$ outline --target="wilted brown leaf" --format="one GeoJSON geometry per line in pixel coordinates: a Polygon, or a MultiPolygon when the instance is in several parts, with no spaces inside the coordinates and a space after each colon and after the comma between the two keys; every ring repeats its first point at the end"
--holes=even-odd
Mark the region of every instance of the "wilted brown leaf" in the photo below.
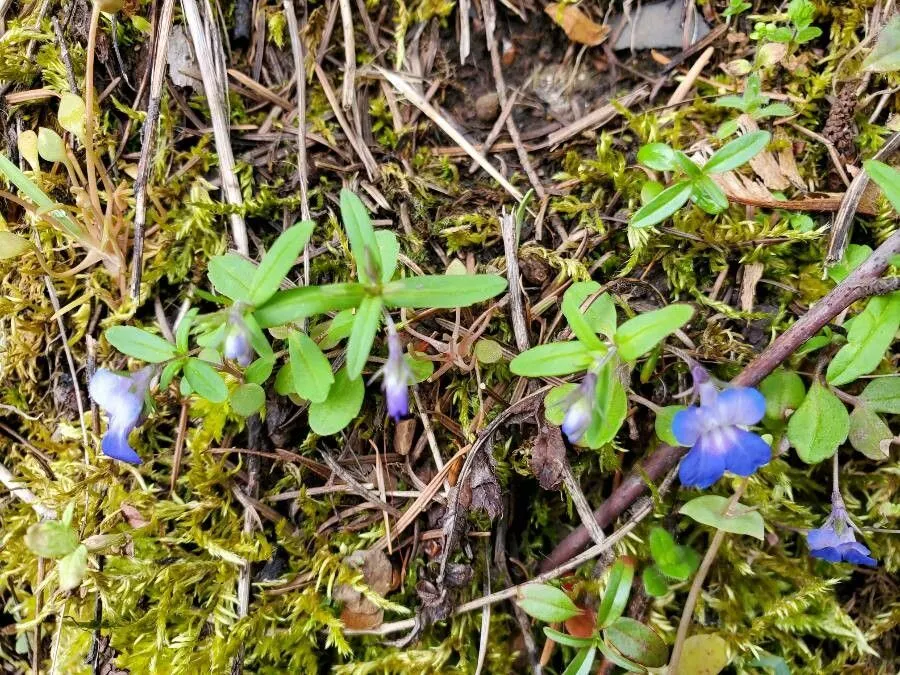
{"type": "Polygon", "coordinates": [[[610,32],[610,28],[595,22],[586,14],[574,5],[564,5],[557,3],[551,3],[545,9],[546,14],[565,31],[571,41],[594,47],[605,41],[610,32]]]}
{"type": "Polygon", "coordinates": [[[470,493],[468,508],[472,510],[479,509],[483,510],[493,521],[502,511],[501,490],[492,465],[492,460],[484,453],[479,453],[473,464],[468,485],[470,493]]]}
{"type": "MultiPolygon", "coordinates": [[[[355,629],[369,629],[380,625],[383,619],[383,611],[363,594],[351,586],[341,583],[335,588],[334,599],[344,604],[340,617],[346,628],[355,629]]],[[[357,550],[343,561],[350,567],[361,570],[365,584],[374,592],[383,596],[392,588],[393,568],[388,558],[381,549],[357,550]]]]}
{"type": "Polygon", "coordinates": [[[562,480],[566,451],[564,442],[558,427],[542,424],[534,443],[531,460],[531,468],[541,487],[546,490],[554,490],[558,488],[562,480]]]}

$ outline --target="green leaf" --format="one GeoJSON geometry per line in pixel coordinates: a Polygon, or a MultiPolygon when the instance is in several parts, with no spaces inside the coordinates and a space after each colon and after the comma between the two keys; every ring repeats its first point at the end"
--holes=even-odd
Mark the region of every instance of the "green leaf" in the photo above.
{"type": "Polygon", "coordinates": [[[34,553],[42,557],[51,558],[60,558],[66,556],[76,549],[80,542],[76,532],[70,525],[60,521],[51,520],[32,524],[26,532],[24,539],[26,546],[34,553]]]}
{"type": "Polygon", "coordinates": [[[869,458],[878,461],[886,459],[890,456],[890,446],[893,440],[894,436],[889,427],[875,411],[865,405],[859,405],[850,413],[848,438],[854,448],[869,458]]]}
{"type": "Polygon", "coordinates": [[[86,110],[85,103],[79,95],[69,92],[61,94],[58,110],[58,122],[62,128],[71,133],[83,143],[85,138],[85,122],[86,110]]]}
{"type": "Polygon", "coordinates": [[[250,285],[256,274],[257,268],[255,264],[236,254],[229,253],[211,258],[209,262],[207,276],[217,292],[236,302],[250,303],[250,285]]]}
{"type": "Polygon", "coordinates": [[[645,592],[652,597],[660,598],[664,596],[668,593],[669,589],[668,583],[664,577],[655,566],[645,568],[642,574],[642,579],[645,592]]]}
{"type": "Polygon", "coordinates": [[[159,386],[160,392],[168,389],[174,376],[180,372],[184,364],[184,360],[174,360],[166,364],[160,376],[159,386]]]}
{"type": "Polygon", "coordinates": [[[596,654],[596,648],[592,646],[582,648],[576,655],[563,672],[562,675],[589,675],[593,666],[596,654]]]}
{"type": "Polygon", "coordinates": [[[703,175],[703,171],[699,165],[685,153],[681,151],[676,151],[674,157],[678,166],[690,179],[695,180],[699,178],[703,175]]]}
{"type": "Polygon", "coordinates": [[[626,617],[621,617],[605,629],[604,634],[606,642],[627,659],[648,668],[656,668],[664,666],[668,660],[668,649],[664,641],[655,631],[634,619],[626,617]]]}
{"type": "Polygon", "coordinates": [[[425,381],[434,373],[434,362],[424,358],[416,358],[413,354],[405,353],[404,357],[410,368],[413,383],[417,384],[425,381]]]}
{"type": "Polygon", "coordinates": [[[694,180],[693,185],[694,188],[692,198],[702,210],[713,215],[720,213],[728,208],[729,204],[727,196],[722,188],[706,175],[703,175],[694,180]]]}
{"type": "Polygon", "coordinates": [[[860,395],[860,399],[873,411],[900,415],[900,376],[892,375],[875,379],[868,384],[860,395]]]}
{"type": "Polygon", "coordinates": [[[479,339],[475,344],[473,348],[473,353],[480,363],[485,364],[490,364],[499,362],[503,357],[503,353],[501,345],[494,340],[486,339],[479,339]]]}
{"type": "Polygon", "coordinates": [[[676,168],[675,152],[671,147],[663,143],[651,143],[641,147],[637,154],[637,161],[653,170],[670,171],[676,168]]]}
{"type": "Polygon", "coordinates": [[[277,394],[283,396],[287,396],[291,394],[295,394],[292,370],[290,361],[288,361],[277,371],[273,387],[277,394]]]}
{"type": "Polygon", "coordinates": [[[836,387],[853,381],[861,376],[872,372],[878,367],[900,326],[900,293],[896,292],[886,296],[877,296],[870,299],[865,309],[855,317],[847,335],[848,343],[840,349],[829,365],[826,374],[827,381],[836,387]]]}
{"type": "Polygon", "coordinates": [[[228,389],[221,375],[206,362],[196,358],[189,358],[186,362],[184,368],[184,374],[193,391],[203,398],[212,403],[224,403],[228,397],[228,389]]]}
{"type": "Polygon", "coordinates": [[[880,31],[875,47],[863,62],[862,66],[864,70],[883,73],[892,72],[900,69],[900,16],[896,16],[880,31]]]}
{"type": "Polygon", "coordinates": [[[263,389],[260,385],[252,383],[248,383],[238,386],[231,394],[231,407],[234,412],[244,417],[249,417],[259,411],[265,403],[265,393],[263,389]]]}
{"type": "Polygon", "coordinates": [[[40,157],[49,162],[59,162],[67,164],[69,160],[66,151],[66,146],[63,140],[54,130],[44,127],[40,127],[38,131],[37,140],[37,149],[40,157]]]}
{"type": "Polygon", "coordinates": [[[30,179],[14,164],[4,155],[0,153],[0,171],[16,188],[33,202],[41,212],[48,212],[72,235],[80,238],[83,234],[81,229],[64,211],[59,209],[57,203],[52,200],[30,179]]]}
{"type": "Polygon", "coordinates": [[[380,278],[382,267],[378,245],[367,209],[359,197],[351,191],[345,188],[340,192],[340,202],[341,216],[348,238],[352,254],[356,263],[358,279],[365,284],[373,283],[380,278]]]}
{"type": "Polygon", "coordinates": [[[395,233],[389,230],[379,230],[375,232],[375,237],[380,256],[382,268],[381,275],[381,283],[389,283],[396,272],[400,249],[400,243],[395,233]]]}
{"type": "Polygon", "coordinates": [[[248,332],[250,345],[259,356],[267,358],[274,358],[274,353],[268,340],[259,325],[253,313],[244,314],[243,320],[248,332]]]}
{"type": "Polygon", "coordinates": [[[543,629],[544,634],[550,639],[559,644],[579,648],[589,646],[594,642],[589,638],[576,637],[553,629],[545,626],[543,629]]]}
{"type": "Polygon", "coordinates": [[[16,234],[6,231],[0,231],[0,260],[5,260],[17,257],[31,249],[32,245],[28,240],[16,234]]]}
{"type": "Polygon", "coordinates": [[[33,130],[27,129],[18,134],[17,143],[17,147],[20,155],[30,166],[33,171],[39,172],[40,168],[37,135],[33,130]]]}
{"type": "Polygon", "coordinates": [[[189,341],[190,331],[193,325],[199,310],[194,308],[186,313],[178,323],[175,329],[175,340],[176,350],[183,354],[187,353],[189,346],[189,341]]]}
{"type": "Polygon", "coordinates": [[[803,380],[796,372],[780,369],[773,372],[762,381],[758,388],[766,400],[766,406],[765,419],[774,422],[784,422],[793,411],[797,410],[802,403],[806,395],[806,390],[803,380]]]}
{"type": "Polygon", "coordinates": [[[657,411],[654,423],[656,435],[665,443],[672,446],[678,446],[680,445],[674,435],[672,428],[674,417],[679,411],[688,409],[686,405],[674,405],[664,407],[657,411]]]}
{"type": "Polygon", "coordinates": [[[598,374],[595,411],[594,418],[577,444],[593,449],[599,449],[614,439],[627,415],[627,394],[616,372],[616,365],[612,362],[608,362],[598,374]]]}
{"type": "Polygon", "coordinates": [[[87,571],[88,559],[88,549],[84,544],[80,544],[70,553],[59,560],[58,564],[59,586],[60,590],[65,591],[72,591],[80,586],[87,571]]]}
{"type": "Polygon", "coordinates": [[[365,390],[362,378],[350,379],[345,368],[341,368],[337,373],[326,400],[321,403],[311,403],[309,410],[309,424],[311,429],[320,436],[326,436],[338,433],[353,421],[359,412],[363,402],[365,390]]]}
{"type": "Polygon", "coordinates": [[[359,305],[366,295],[364,286],[357,283],[338,283],[326,285],[296,288],[285,291],[278,291],[263,305],[255,310],[254,315],[260,327],[265,328],[287,324],[319,314],[353,308],[359,305]]]}
{"type": "Polygon", "coordinates": [[[677,545],[670,533],[663,528],[658,526],[652,528],[649,537],[649,546],[651,555],[656,563],[661,567],[665,567],[678,563],[680,559],[677,545]]]}
{"type": "Polygon", "coordinates": [[[583,282],[574,284],[563,294],[562,311],[570,327],[578,340],[592,350],[605,350],[605,345],[598,337],[580,308],[581,303],[592,291],[585,293],[582,298],[582,293],[586,290],[585,286],[591,288],[596,282],[583,282]]]}
{"type": "Polygon", "coordinates": [[[727,642],[720,636],[713,634],[702,634],[691,636],[685,640],[681,657],[676,675],[717,675],[728,665],[727,648],[727,642]]]}
{"type": "Polygon", "coordinates": [[[710,157],[703,167],[704,174],[721,173],[738,168],[760,153],[767,146],[771,139],[771,134],[767,131],[755,131],[743,135],[729,142],[710,157]]]}
{"type": "Polygon", "coordinates": [[[669,335],[684,326],[692,317],[694,313],[694,308],[685,304],[674,304],[666,307],[639,315],[625,322],[617,331],[615,335],[615,341],[621,358],[626,361],[632,361],[652,350],[658,344],[669,335]]]}
{"type": "Polygon", "coordinates": [[[664,190],[665,186],[657,181],[649,180],[644,182],[641,188],[640,199],[642,205],[650,202],[664,190]]]}
{"type": "Polygon", "coordinates": [[[149,363],[160,363],[173,358],[177,355],[174,345],[158,336],[133,326],[114,326],[104,330],[104,335],[109,343],[120,352],[149,363]]]}
{"type": "Polygon", "coordinates": [[[465,307],[487,300],[503,292],[507,286],[506,279],[497,275],[481,274],[470,275],[436,275],[406,278],[393,281],[383,286],[383,298],[386,305],[397,307],[444,309],[450,308],[465,307]]]}
{"type": "Polygon", "coordinates": [[[850,244],[847,249],[843,258],[840,262],[828,268],[827,272],[829,277],[836,283],[843,281],[848,275],[868,258],[873,252],[872,248],[866,245],[850,244]]]}
{"type": "Polygon", "coordinates": [[[863,163],[866,172],[880,187],[896,212],[900,214],[900,170],[897,169],[877,160],[870,160],[863,163]]]}
{"type": "Polygon", "coordinates": [[[295,264],[296,260],[311,237],[315,224],[311,221],[301,221],[284,231],[275,241],[266,253],[256,270],[249,287],[250,302],[257,306],[264,304],[278,290],[281,283],[295,264]]]}
{"type": "Polygon", "coordinates": [[[318,340],[320,345],[323,350],[328,350],[334,348],[343,340],[349,337],[355,318],[355,312],[351,309],[339,311],[331,320],[318,325],[311,334],[318,340]]]}
{"type": "MultiPolygon", "coordinates": [[[[611,338],[615,332],[617,323],[616,306],[611,296],[607,292],[599,295],[581,313],[594,333],[599,333],[611,338]]],[[[602,287],[595,281],[573,283],[564,295],[564,302],[569,297],[576,307],[582,307],[587,299],[598,292],[602,287]]]]}
{"type": "Polygon", "coordinates": [[[531,377],[545,377],[566,375],[587,370],[599,356],[578,341],[544,344],[530,349],[516,356],[510,363],[510,369],[515,375],[531,377]]]}
{"type": "Polygon", "coordinates": [[[383,305],[381,298],[377,296],[366,296],[358,307],[353,326],[348,342],[346,357],[346,367],[348,375],[351,379],[355,379],[361,375],[370,354],[376,333],[380,324],[383,305]]]}
{"type": "Polygon", "coordinates": [[[731,136],[738,131],[740,126],[738,119],[732,119],[724,122],[720,125],[715,134],[716,138],[723,140],[731,136]]]}
{"type": "Polygon", "coordinates": [[[261,385],[266,382],[271,375],[276,360],[272,357],[261,357],[252,362],[246,369],[244,373],[245,380],[249,383],[261,385]]]}
{"type": "Polygon", "coordinates": [[[597,626],[604,628],[617,621],[626,608],[631,591],[635,570],[634,559],[619,557],[612,567],[602,601],[599,606],[596,617],[597,626]]]}
{"type": "Polygon", "coordinates": [[[624,657],[612,647],[603,640],[596,641],[596,647],[604,656],[607,660],[628,672],[647,674],[647,669],[632,662],[624,657]]]}
{"type": "Polygon", "coordinates": [[[764,536],[764,524],[762,516],[758,513],[739,503],[733,506],[729,515],[725,515],[725,511],[728,507],[729,499],[718,495],[705,495],[693,499],[682,506],[679,512],[683,515],[687,516],[698,522],[730,533],[747,535],[763,540],[764,536]]]}
{"type": "Polygon", "coordinates": [[[326,401],[335,380],[331,365],[316,343],[307,335],[300,331],[291,331],[288,335],[288,347],[290,358],[290,368],[294,391],[302,397],[314,403],[322,403],[326,401]]]}
{"type": "Polygon", "coordinates": [[[565,621],[579,614],[580,610],[568,596],[559,588],[546,584],[530,583],[519,589],[519,594],[516,600],[517,604],[530,616],[547,623],[556,623],[565,621]]]}
{"type": "Polygon", "coordinates": [[[790,105],[783,103],[773,103],[762,107],[751,116],[755,119],[762,119],[770,117],[781,117],[793,115],[793,110],[790,105]]]}
{"type": "Polygon", "coordinates": [[[687,202],[691,195],[693,187],[689,180],[684,180],[676,183],[664,190],[633,214],[629,223],[630,226],[638,229],[647,227],[661,223],[677,211],[687,202]]]}

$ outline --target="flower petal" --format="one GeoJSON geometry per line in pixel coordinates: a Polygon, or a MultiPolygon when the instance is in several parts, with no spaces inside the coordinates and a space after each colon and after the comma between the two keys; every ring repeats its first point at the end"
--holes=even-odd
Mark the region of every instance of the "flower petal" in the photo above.
{"type": "Polygon", "coordinates": [[[132,377],[119,375],[102,367],[96,371],[89,384],[89,392],[91,397],[109,416],[111,426],[114,420],[121,425],[133,427],[140,415],[143,405],[143,390],[139,394],[132,391],[135,381],[132,377]]]}
{"type": "Polygon", "coordinates": [[[809,530],[806,535],[809,548],[815,550],[830,548],[836,548],[841,545],[840,539],[831,527],[825,527],[809,530]]]}
{"type": "Polygon", "coordinates": [[[722,454],[705,450],[701,439],[687,454],[682,461],[679,470],[679,479],[684,486],[689,487],[706,488],[716,482],[723,474],[725,470],[725,459],[722,454]]]}
{"type": "Polygon", "coordinates": [[[754,433],[733,426],[733,444],[725,453],[726,469],[737,475],[748,476],[755,472],[758,468],[768,463],[771,458],[771,448],[761,437],[754,433]]]}
{"type": "Polygon", "coordinates": [[[759,422],[764,416],[766,404],[764,396],[755,389],[747,387],[735,387],[724,390],[720,393],[714,406],[716,419],[722,424],[753,425],[759,422]]]}
{"type": "Polygon", "coordinates": [[[823,548],[819,548],[811,549],[810,554],[814,557],[834,563],[842,562],[842,556],[839,550],[833,547],[827,547],[823,548]]]}
{"type": "Polygon", "coordinates": [[[877,561],[873,558],[869,556],[870,550],[863,545],[857,542],[843,544],[839,549],[844,560],[851,563],[865,565],[874,567],[877,566],[877,561]]]}
{"type": "Polygon", "coordinates": [[[699,407],[690,407],[685,410],[678,411],[674,416],[672,422],[672,433],[679,444],[686,446],[693,446],[699,439],[705,428],[704,417],[706,410],[699,407]]]}
{"type": "Polygon", "coordinates": [[[104,454],[114,459],[133,464],[140,464],[142,460],[130,445],[128,441],[128,436],[133,427],[132,425],[126,428],[120,427],[111,427],[108,432],[104,435],[101,443],[101,447],[104,454]]]}

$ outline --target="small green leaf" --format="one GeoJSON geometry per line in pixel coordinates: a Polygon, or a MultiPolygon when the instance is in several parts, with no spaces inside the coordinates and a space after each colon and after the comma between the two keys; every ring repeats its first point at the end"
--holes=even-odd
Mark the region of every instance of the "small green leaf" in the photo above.
{"type": "Polygon", "coordinates": [[[868,384],[859,396],[872,411],[900,415],[900,376],[896,375],[874,379],[868,384]]]}
{"type": "Polygon", "coordinates": [[[359,305],[348,342],[346,356],[346,369],[350,378],[354,379],[360,376],[369,357],[376,333],[380,324],[383,305],[380,296],[367,296],[359,305]]]}
{"type": "Polygon", "coordinates": [[[546,636],[550,639],[559,644],[578,648],[589,646],[594,642],[589,638],[582,638],[573,636],[553,629],[545,626],[543,630],[546,636]]]}
{"type": "Polygon", "coordinates": [[[866,245],[850,244],[848,247],[842,260],[836,264],[828,268],[827,272],[829,277],[836,283],[843,281],[848,275],[868,258],[873,252],[872,248],[866,245]]]}
{"type": "Polygon", "coordinates": [[[326,400],[321,403],[311,403],[309,410],[309,424],[311,429],[320,436],[326,436],[338,433],[353,421],[359,412],[363,402],[365,390],[362,378],[350,379],[345,368],[341,368],[337,373],[326,400]]]}
{"type": "Polygon", "coordinates": [[[249,417],[259,411],[265,403],[265,393],[260,385],[252,383],[247,383],[239,386],[231,393],[231,407],[234,412],[244,417],[249,417]]]}
{"type": "Polygon", "coordinates": [[[647,626],[631,618],[621,617],[605,629],[604,633],[605,641],[627,659],[648,668],[656,668],[664,666],[668,660],[668,648],[660,636],[653,630],[647,626]]]}
{"type": "Polygon", "coordinates": [[[728,665],[727,648],[727,642],[720,636],[713,634],[702,634],[691,636],[685,640],[681,657],[676,675],[717,675],[728,665]]]}
{"type": "Polygon", "coordinates": [[[723,140],[731,136],[739,130],[740,126],[739,122],[736,118],[732,120],[728,120],[720,125],[715,134],[716,138],[723,140]]]}
{"type": "Polygon", "coordinates": [[[578,340],[560,343],[549,343],[532,348],[516,356],[510,363],[510,369],[515,375],[531,377],[545,377],[566,375],[587,370],[598,356],[578,340]]]}
{"type": "Polygon", "coordinates": [[[826,380],[836,387],[853,381],[863,375],[869,374],[877,368],[900,327],[900,293],[896,292],[889,295],[872,297],[863,311],[854,318],[847,335],[847,344],[841,348],[830,363],[826,372],[826,380]]]}
{"type": "Polygon", "coordinates": [[[699,165],[685,153],[681,151],[676,151],[674,155],[677,165],[690,179],[695,180],[703,176],[703,171],[699,165]]]}
{"type": "Polygon", "coordinates": [[[71,526],[60,521],[51,520],[32,524],[28,529],[24,538],[25,544],[31,551],[40,556],[50,558],[60,558],[72,553],[80,543],[77,534],[71,526]]]}
{"type": "Polygon", "coordinates": [[[674,417],[679,411],[688,409],[685,405],[673,405],[664,407],[657,411],[654,424],[657,436],[665,443],[672,446],[678,446],[680,445],[674,435],[672,428],[674,417]]]}
{"type": "Polygon", "coordinates": [[[708,176],[703,175],[694,180],[693,185],[694,188],[692,198],[701,209],[713,215],[720,213],[728,208],[729,204],[727,196],[723,189],[708,176]]]}
{"type": "MultiPolygon", "coordinates": [[[[880,187],[896,212],[900,214],[900,170],[897,169],[877,160],[870,160],[863,163],[866,172],[880,187]]],[[[899,26],[900,21],[895,21],[899,26]]]]}
{"type": "Polygon", "coordinates": [[[726,172],[740,167],[765,149],[771,139],[771,134],[767,131],[755,131],[743,135],[729,142],[710,157],[703,167],[704,173],[709,174],[726,172]]]}
{"type": "Polygon", "coordinates": [[[758,513],[739,503],[733,506],[729,515],[725,515],[725,511],[728,507],[729,499],[718,495],[705,495],[693,499],[682,506],[679,512],[702,524],[732,533],[751,536],[761,540],[764,538],[764,524],[762,516],[758,513]]]}
{"type": "Polygon", "coordinates": [[[277,291],[311,236],[314,228],[314,223],[310,221],[301,221],[284,231],[275,241],[266,253],[256,270],[249,286],[249,292],[250,302],[254,305],[259,306],[265,303],[277,291]]]}
{"type": "MultiPolygon", "coordinates": [[[[617,323],[616,308],[612,298],[607,292],[599,295],[584,309],[582,313],[590,328],[595,333],[599,333],[611,338],[615,332],[617,323]]],[[[597,282],[590,281],[586,282],[574,282],[566,292],[564,296],[564,303],[568,297],[575,306],[582,307],[587,299],[600,291],[601,287],[597,282]]]]}
{"type": "Polygon", "coordinates": [[[366,295],[364,287],[356,283],[337,283],[326,285],[296,288],[285,291],[278,291],[263,305],[255,310],[254,315],[261,328],[284,325],[319,314],[353,308],[359,305],[366,295]]]}
{"type": "Polygon", "coordinates": [[[619,557],[611,568],[608,581],[603,598],[599,606],[596,617],[597,625],[601,628],[605,628],[619,619],[625,610],[631,591],[635,570],[635,564],[633,558],[619,557]]]}
{"type": "Polygon", "coordinates": [[[355,312],[351,309],[347,309],[339,312],[329,321],[323,322],[316,327],[311,335],[317,339],[322,350],[328,350],[334,348],[343,340],[349,337],[355,318],[355,312]]]}
{"type": "Polygon", "coordinates": [[[888,73],[900,69],[900,16],[896,16],[880,31],[875,47],[863,62],[862,68],[871,72],[888,73]]]}
{"type": "Polygon", "coordinates": [[[261,357],[252,362],[247,368],[244,373],[245,380],[249,383],[261,385],[266,382],[271,375],[274,367],[275,361],[273,357],[261,357]]]}
{"type": "Polygon", "coordinates": [[[412,354],[407,353],[403,356],[410,368],[413,383],[421,383],[428,379],[434,373],[434,362],[424,358],[417,358],[412,354]]]}
{"type": "Polygon", "coordinates": [[[58,120],[61,127],[71,133],[83,143],[85,138],[85,124],[86,110],[85,103],[80,96],[69,92],[61,94],[58,111],[58,120]]]}
{"type": "MultiPolygon", "coordinates": [[[[562,311],[572,331],[580,342],[592,350],[602,350],[606,347],[598,337],[580,308],[581,302],[587,294],[582,298],[582,293],[587,289],[581,284],[574,284],[564,293],[562,304],[562,311]]],[[[593,282],[583,282],[589,289],[593,282]]]]}
{"type": "Polygon", "coordinates": [[[104,335],[109,343],[120,352],[149,363],[160,363],[173,358],[177,355],[174,345],[158,336],[133,326],[114,326],[104,330],[104,335]]]}
{"type": "Polygon", "coordinates": [[[375,237],[380,256],[382,268],[381,275],[381,283],[389,283],[396,272],[400,249],[399,241],[395,233],[389,230],[379,230],[375,232],[375,237]]]}
{"type": "Polygon", "coordinates": [[[576,444],[597,450],[613,440],[621,427],[627,415],[627,394],[616,372],[616,365],[612,362],[608,362],[598,374],[595,411],[594,418],[576,444]]]}
{"type": "Polygon", "coordinates": [[[647,674],[647,669],[632,662],[624,657],[604,640],[597,640],[596,647],[604,656],[607,660],[628,672],[647,674]]]}
{"type": "Polygon", "coordinates": [[[803,380],[796,372],[780,369],[773,372],[762,381],[758,388],[766,400],[766,408],[765,417],[767,421],[783,423],[793,411],[797,410],[802,403],[806,395],[806,390],[803,380]]]}
{"type": "Polygon", "coordinates": [[[649,203],[665,189],[665,186],[660,182],[652,180],[649,180],[644,182],[641,188],[640,199],[642,205],[649,203]]]}
{"type": "Polygon", "coordinates": [[[519,595],[515,602],[529,615],[547,623],[556,623],[565,621],[579,614],[580,610],[569,597],[559,588],[546,584],[530,583],[519,589],[519,595]]]}
{"type": "Polygon", "coordinates": [[[28,129],[23,131],[18,135],[17,142],[17,147],[21,157],[27,162],[33,171],[40,171],[38,145],[38,139],[37,134],[32,130],[28,129]]]}
{"type": "Polygon", "coordinates": [[[576,655],[561,675],[589,675],[593,666],[596,654],[596,647],[583,647],[576,655]]]}
{"type": "Polygon", "coordinates": [[[378,245],[367,209],[359,197],[351,191],[345,188],[340,192],[340,203],[341,217],[349,240],[351,251],[357,267],[357,274],[361,282],[365,284],[372,283],[380,278],[382,267],[378,245]]]}
{"type": "Polygon", "coordinates": [[[73,551],[59,560],[58,564],[59,586],[60,590],[65,591],[70,591],[78,588],[81,584],[87,571],[88,559],[88,548],[83,544],[79,544],[73,551]]]}
{"type": "Polygon", "coordinates": [[[257,268],[255,264],[236,254],[229,253],[211,258],[209,262],[207,275],[216,291],[236,302],[250,303],[250,285],[257,272],[257,268]]]}
{"type": "Polygon", "coordinates": [[[37,150],[40,157],[49,162],[67,164],[69,160],[66,151],[66,146],[63,140],[54,130],[44,127],[39,127],[37,137],[37,150]]]}
{"type": "Polygon", "coordinates": [[[43,192],[40,187],[29,178],[14,164],[4,155],[0,153],[0,172],[22,193],[36,205],[40,211],[50,213],[66,230],[69,234],[80,238],[83,234],[81,228],[62,210],[58,208],[58,205],[43,192]]]}
{"type": "Polygon", "coordinates": [[[414,277],[396,280],[383,286],[383,298],[386,305],[398,307],[444,309],[469,306],[489,299],[503,292],[507,286],[507,281],[503,277],[488,274],[460,275],[449,274],[414,277]]]}
{"type": "Polygon", "coordinates": [[[675,152],[671,147],[663,143],[651,143],[641,147],[637,154],[637,160],[642,164],[654,170],[669,171],[676,169],[675,152]]]}
{"type": "Polygon", "coordinates": [[[174,376],[180,372],[184,364],[184,360],[174,360],[166,364],[161,373],[159,384],[159,389],[162,391],[168,389],[174,376]]]}
{"type": "Polygon", "coordinates": [[[642,578],[644,589],[648,595],[659,598],[665,596],[669,590],[668,583],[662,574],[656,568],[652,566],[647,568],[643,571],[642,578]]]}
{"type": "Polygon", "coordinates": [[[175,331],[175,342],[177,351],[185,355],[189,348],[189,341],[190,331],[193,325],[199,310],[194,308],[186,313],[176,326],[175,331]]]}
{"type": "Polygon", "coordinates": [[[649,546],[651,555],[656,563],[662,567],[674,564],[678,562],[680,558],[677,545],[670,533],[663,528],[658,526],[652,528],[649,537],[649,546]]]}
{"type": "Polygon", "coordinates": [[[859,405],[850,414],[848,439],[854,448],[869,458],[878,461],[888,458],[890,454],[890,446],[893,440],[894,436],[890,429],[878,414],[866,405],[859,405]]]}
{"type": "Polygon", "coordinates": [[[664,221],[677,211],[687,202],[691,195],[693,187],[689,180],[684,180],[676,183],[664,190],[633,214],[629,223],[630,226],[638,229],[655,225],[664,221]]]}
{"type": "Polygon", "coordinates": [[[0,260],[5,260],[17,257],[30,250],[32,247],[31,243],[26,239],[8,231],[0,231],[0,260]]]}
{"type": "Polygon", "coordinates": [[[652,350],[659,343],[668,336],[686,324],[694,314],[694,309],[690,305],[682,304],[674,304],[666,307],[639,315],[627,321],[619,327],[615,335],[615,341],[621,358],[626,361],[632,361],[652,350]]]}
{"type": "Polygon", "coordinates": [[[490,364],[499,362],[503,357],[503,353],[501,345],[494,340],[486,339],[480,339],[474,344],[473,352],[478,361],[483,364],[490,364]]]}
{"type": "Polygon", "coordinates": [[[189,358],[186,362],[184,368],[184,374],[194,392],[211,403],[224,403],[228,397],[228,389],[221,375],[206,362],[196,358],[189,358]]]}
{"type": "Polygon", "coordinates": [[[288,346],[290,358],[290,369],[294,392],[313,403],[322,403],[326,401],[335,380],[331,365],[316,343],[311,338],[301,331],[291,331],[288,335],[288,346]]]}
{"type": "Polygon", "coordinates": [[[793,110],[788,104],[782,103],[773,103],[762,107],[751,116],[755,119],[762,119],[770,117],[783,117],[793,115],[793,110]]]}

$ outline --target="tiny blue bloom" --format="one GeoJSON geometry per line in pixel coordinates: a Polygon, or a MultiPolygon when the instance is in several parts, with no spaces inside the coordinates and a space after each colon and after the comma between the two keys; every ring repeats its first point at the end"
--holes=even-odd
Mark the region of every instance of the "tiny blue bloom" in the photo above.
{"type": "Polygon", "coordinates": [[[236,305],[230,312],[226,325],[226,334],[223,352],[225,357],[234,361],[243,366],[249,365],[253,358],[253,349],[250,343],[250,334],[240,311],[236,305]]]}
{"type": "Polygon", "coordinates": [[[412,375],[409,365],[406,361],[400,339],[393,327],[389,326],[387,342],[389,354],[387,361],[381,372],[383,377],[382,388],[386,398],[388,413],[396,422],[409,415],[408,387],[412,380],[412,375]]]}
{"type": "Polygon", "coordinates": [[[853,527],[840,495],[835,495],[831,513],[821,528],[809,530],[807,534],[807,541],[812,556],[834,563],[845,562],[862,565],[877,566],[877,561],[870,556],[870,549],[856,541],[853,527]]]}
{"type": "Polygon", "coordinates": [[[151,365],[128,375],[120,375],[104,368],[96,371],[89,384],[89,392],[92,399],[107,413],[109,423],[107,431],[102,438],[101,447],[104,454],[118,460],[135,464],[141,463],[141,459],[129,444],[128,437],[131,431],[136,427],[142,412],[145,398],[154,370],[151,365]]]}
{"type": "Polygon", "coordinates": [[[564,403],[566,410],[561,428],[571,443],[577,443],[582,437],[591,424],[596,398],[597,374],[593,372],[587,372],[576,390],[569,395],[564,403]]]}
{"type": "Polygon", "coordinates": [[[771,460],[771,448],[760,436],[743,428],[760,422],[765,412],[765,397],[756,389],[745,387],[733,387],[720,392],[703,369],[695,366],[693,373],[701,404],[676,413],[672,423],[672,432],[679,444],[691,447],[680,466],[679,477],[684,486],[706,488],[716,482],[726,470],[741,476],[748,476],[771,460]]]}

